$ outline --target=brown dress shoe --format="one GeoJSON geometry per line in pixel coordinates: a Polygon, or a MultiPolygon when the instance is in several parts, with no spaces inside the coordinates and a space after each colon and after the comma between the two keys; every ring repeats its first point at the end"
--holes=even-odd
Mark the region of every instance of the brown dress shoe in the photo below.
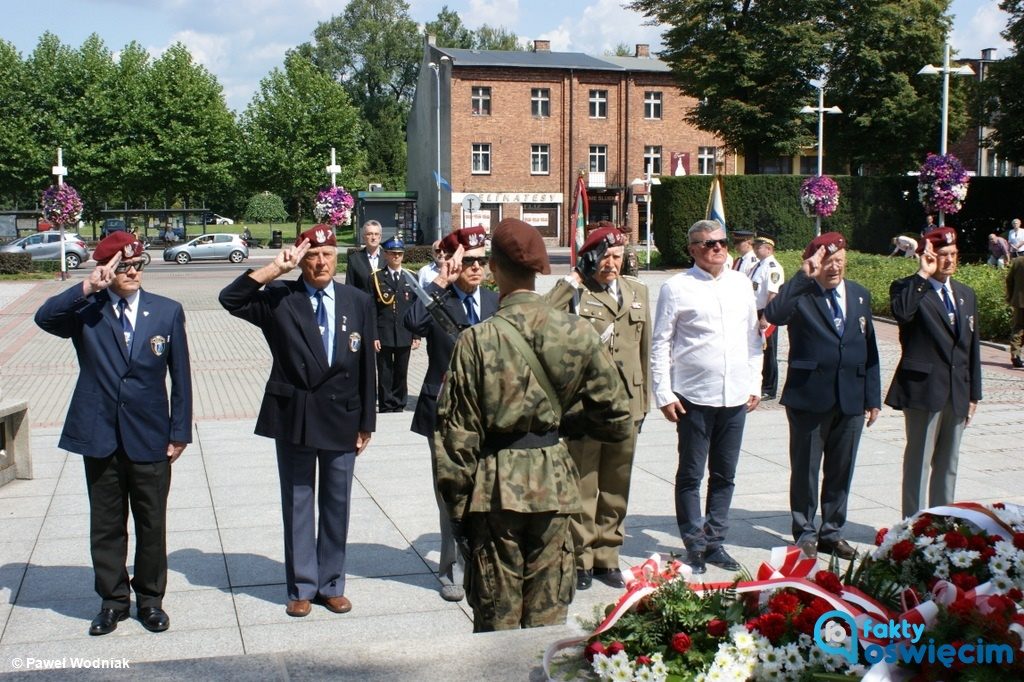
{"type": "Polygon", "coordinates": [[[351,611],[352,605],[349,599],[345,596],[339,595],[340,596],[328,597],[320,596],[319,601],[329,610],[334,613],[342,614],[351,611]]]}
{"type": "Polygon", "coordinates": [[[289,600],[286,609],[287,615],[294,617],[303,617],[308,615],[311,610],[311,604],[310,600],[289,600]]]}

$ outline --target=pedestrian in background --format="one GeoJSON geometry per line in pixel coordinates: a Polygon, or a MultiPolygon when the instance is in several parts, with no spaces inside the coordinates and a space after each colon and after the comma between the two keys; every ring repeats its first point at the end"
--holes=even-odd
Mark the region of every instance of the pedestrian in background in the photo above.
{"type": "Polygon", "coordinates": [[[1018,369],[1024,367],[1024,358],[1022,358],[1022,342],[1024,342],[1024,256],[1018,256],[1012,260],[1006,279],[1006,299],[1012,313],[1010,347],[1011,366],[1018,369]]]}
{"type": "Polygon", "coordinates": [[[347,613],[353,606],[345,595],[345,563],[355,457],[365,450],[376,427],[374,352],[370,342],[376,333],[374,304],[367,294],[336,282],[337,254],[335,234],[328,225],[317,225],[301,234],[292,246],[285,247],[272,262],[258,270],[247,270],[222,291],[218,300],[228,312],[259,327],[267,340],[273,362],[254,433],[274,439],[281,490],[288,616],[306,617],[315,601],[334,613],[347,613]],[[276,281],[298,267],[302,275],[296,280],[276,281]]]}
{"type": "Polygon", "coordinates": [[[775,242],[772,236],[764,234],[758,234],[753,241],[754,252],[758,260],[750,275],[755,297],[759,328],[762,339],[763,354],[761,400],[774,400],[777,394],[778,386],[777,342],[778,334],[764,317],[764,311],[769,302],[777,295],[785,280],[784,269],[774,256],[775,242]]]}
{"type": "Polygon", "coordinates": [[[364,245],[363,249],[357,249],[348,253],[346,270],[345,283],[370,293],[370,280],[372,273],[385,265],[380,246],[382,235],[382,226],[377,220],[367,220],[362,227],[362,234],[364,245]]]}
{"type": "Polygon", "coordinates": [[[90,541],[96,591],[102,600],[101,609],[90,625],[89,635],[109,634],[129,615],[131,590],[135,590],[138,619],[151,632],[167,631],[170,621],[162,606],[167,584],[166,509],[173,464],[192,440],[192,392],[188,346],[183,309],[178,302],[142,290],[143,247],[134,234],[117,230],[102,240],[92,254],[98,264],[88,279],[47,300],[34,316],[37,324],[47,332],[73,341],[81,370],[59,441],[59,448],[83,455],[90,510],[90,541]],[[131,580],[127,568],[128,533],[127,525],[129,507],[135,524],[135,555],[131,580]]]}
{"type": "Polygon", "coordinates": [[[408,393],[407,377],[411,352],[419,347],[419,338],[404,325],[405,316],[415,303],[415,291],[404,275],[409,272],[402,267],[405,248],[401,239],[395,236],[382,244],[386,266],[374,271],[370,278],[369,290],[375,301],[377,312],[377,332],[374,346],[377,352],[378,407],[380,412],[404,412],[408,393]]]}

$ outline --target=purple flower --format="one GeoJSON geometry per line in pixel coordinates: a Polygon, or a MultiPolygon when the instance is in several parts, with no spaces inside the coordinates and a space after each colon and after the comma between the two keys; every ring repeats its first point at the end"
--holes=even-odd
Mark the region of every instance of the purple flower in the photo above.
{"type": "Polygon", "coordinates": [[[349,224],[351,217],[351,212],[354,206],[353,196],[340,186],[322,189],[317,195],[313,211],[317,221],[337,227],[343,224],[349,224]]]}
{"type": "Polygon", "coordinates": [[[801,206],[807,216],[816,216],[827,217],[832,215],[838,206],[839,200],[839,187],[832,178],[823,175],[809,177],[802,183],[800,191],[800,200],[801,206]]]}
{"type": "Polygon", "coordinates": [[[43,192],[42,201],[43,216],[45,220],[56,225],[68,225],[77,223],[82,214],[83,204],[77,191],[70,184],[63,184],[58,186],[51,186],[43,192]]]}
{"type": "Polygon", "coordinates": [[[918,182],[918,195],[921,202],[930,212],[939,211],[950,214],[958,212],[967,194],[969,175],[959,160],[951,154],[939,155],[930,153],[921,167],[918,182]]]}

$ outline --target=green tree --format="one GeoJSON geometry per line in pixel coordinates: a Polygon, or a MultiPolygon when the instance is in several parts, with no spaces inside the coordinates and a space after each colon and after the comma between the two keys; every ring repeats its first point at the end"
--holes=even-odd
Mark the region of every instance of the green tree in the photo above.
{"type": "Polygon", "coordinates": [[[993,129],[988,140],[997,154],[1018,164],[1024,163],[1024,0],[1003,0],[999,7],[1009,14],[1008,26],[1002,34],[1012,45],[1012,54],[992,65],[982,91],[985,101],[985,109],[993,129]]]}
{"type": "Polygon", "coordinates": [[[244,220],[251,222],[265,222],[269,224],[276,222],[284,222],[288,217],[282,198],[276,195],[265,191],[250,197],[244,211],[244,220]]]}
{"type": "Polygon", "coordinates": [[[285,198],[294,212],[297,236],[304,216],[309,214],[316,191],[327,184],[326,168],[330,148],[335,148],[339,164],[342,168],[338,183],[349,188],[361,186],[366,182],[366,149],[358,110],[352,104],[344,88],[298,53],[286,56],[283,70],[275,69],[261,81],[260,90],[242,116],[243,162],[250,187],[263,187],[285,198]]]}
{"type": "Polygon", "coordinates": [[[0,39],[0,204],[24,203],[38,199],[34,195],[37,189],[32,183],[39,169],[33,167],[31,162],[35,154],[31,111],[28,101],[28,91],[31,86],[25,65],[13,44],[0,39]]]}
{"type": "Polygon", "coordinates": [[[606,50],[605,54],[612,56],[623,57],[629,57],[634,55],[633,51],[627,43],[619,42],[613,50],[606,50]]]}
{"type": "Polygon", "coordinates": [[[447,5],[444,5],[434,21],[428,22],[424,25],[425,33],[436,36],[436,43],[438,47],[469,49],[473,47],[473,33],[464,26],[458,13],[449,9],[447,5]]]}
{"type": "Polygon", "coordinates": [[[473,45],[474,49],[487,50],[520,51],[526,50],[515,33],[503,27],[494,27],[484,24],[473,33],[473,45]]]}

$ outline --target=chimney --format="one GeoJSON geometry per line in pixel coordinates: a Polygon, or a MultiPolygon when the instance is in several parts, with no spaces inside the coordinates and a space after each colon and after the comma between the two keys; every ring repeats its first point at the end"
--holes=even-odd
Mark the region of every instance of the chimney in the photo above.
{"type": "Polygon", "coordinates": [[[428,33],[426,36],[426,44],[429,46],[436,46],[436,35],[428,33]]]}
{"type": "Polygon", "coordinates": [[[635,57],[640,58],[650,58],[649,44],[636,44],[635,53],[635,57]]]}
{"type": "Polygon", "coordinates": [[[991,61],[995,60],[994,53],[997,48],[986,48],[981,51],[981,56],[982,60],[991,61]]]}
{"type": "Polygon", "coordinates": [[[550,52],[550,40],[534,40],[534,52],[550,52]]]}

